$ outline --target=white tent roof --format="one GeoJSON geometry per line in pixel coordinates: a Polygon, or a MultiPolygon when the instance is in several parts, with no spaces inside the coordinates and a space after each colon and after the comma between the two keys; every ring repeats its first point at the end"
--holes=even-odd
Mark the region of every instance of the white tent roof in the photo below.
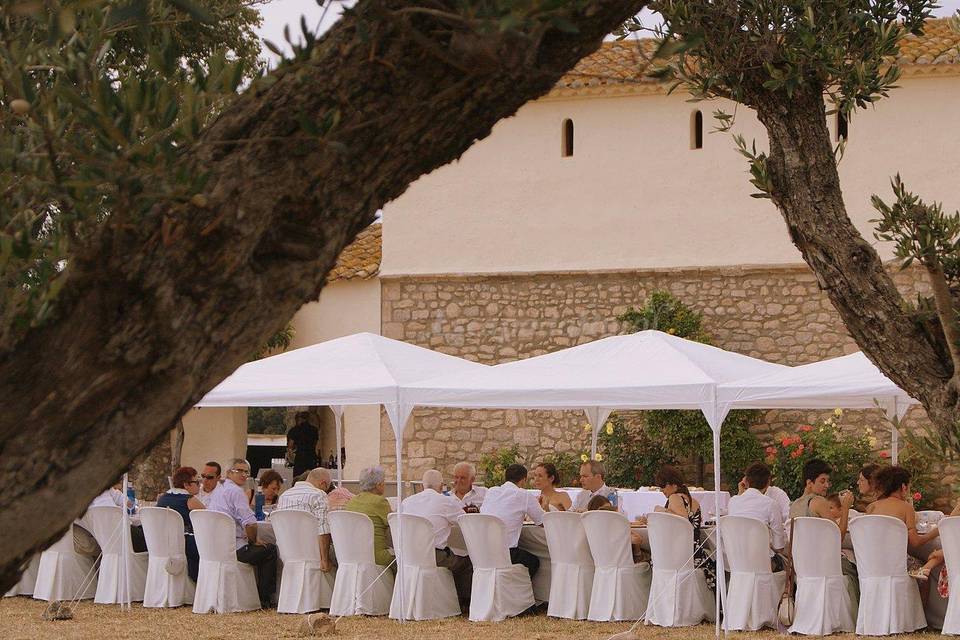
{"type": "Polygon", "coordinates": [[[901,417],[910,406],[918,403],[891,381],[861,352],[804,365],[784,369],[778,372],[738,381],[732,384],[721,384],[718,389],[718,402],[724,409],[745,408],[876,408],[878,403],[889,412],[896,411],[901,417]]]}
{"type": "MultiPolygon", "coordinates": [[[[603,409],[701,409],[716,429],[712,416],[715,405],[716,384],[781,371],[786,367],[673,336],[662,332],[649,330],[633,334],[606,338],[548,354],[477,370],[467,371],[455,376],[440,376],[403,386],[401,393],[403,406],[451,406],[476,408],[603,409]]],[[[601,420],[591,420],[595,429],[601,420]]]]}
{"type": "Polygon", "coordinates": [[[330,406],[383,404],[397,432],[401,432],[406,418],[397,414],[399,387],[434,376],[449,376],[490,367],[370,333],[360,333],[306,347],[242,365],[230,376],[209,392],[196,406],[201,407],[246,406],[330,406]]]}

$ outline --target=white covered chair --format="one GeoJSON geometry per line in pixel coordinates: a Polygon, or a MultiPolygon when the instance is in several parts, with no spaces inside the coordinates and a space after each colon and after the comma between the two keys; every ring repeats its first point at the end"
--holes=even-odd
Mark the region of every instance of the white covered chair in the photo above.
{"type": "Polygon", "coordinates": [[[588,616],[595,568],[580,513],[571,512],[549,512],[544,515],[543,523],[551,562],[551,579],[547,615],[554,617],[582,620],[588,616]]]}
{"type": "Polygon", "coordinates": [[[610,511],[591,511],[582,514],[581,518],[595,566],[595,571],[587,619],[594,621],[613,621],[636,620],[644,617],[649,596],[652,574],[649,562],[635,563],[632,554],[629,522],[623,514],[610,511]]]}
{"type": "Polygon", "coordinates": [[[40,560],[40,554],[35,554],[27,564],[18,582],[9,591],[4,594],[4,597],[11,597],[21,595],[32,596],[37,578],[40,560]]]}
{"type": "Polygon", "coordinates": [[[677,627],[697,625],[704,620],[714,621],[715,615],[715,599],[707,584],[703,570],[695,567],[693,527],[687,519],[671,513],[650,513],[647,517],[647,525],[652,557],[653,574],[646,614],[646,623],[667,627],[677,627]]]}
{"type": "Polygon", "coordinates": [[[428,620],[461,615],[461,611],[452,574],[449,569],[437,567],[434,543],[434,529],[429,519],[415,515],[391,513],[388,517],[393,540],[399,542],[398,564],[402,564],[402,572],[398,567],[398,577],[403,579],[403,603],[401,603],[401,588],[395,584],[389,614],[391,618],[413,620],[428,620]],[[402,522],[402,536],[398,530],[402,522]]]}
{"type": "Polygon", "coordinates": [[[317,529],[318,525],[317,519],[311,513],[300,510],[275,510],[269,517],[276,537],[278,549],[283,565],[277,605],[277,613],[307,613],[329,608],[335,584],[336,571],[322,572],[317,529]]]}
{"type": "Polygon", "coordinates": [[[148,565],[143,603],[143,607],[154,608],[177,607],[194,602],[195,585],[188,575],[185,551],[184,524],[182,516],[172,509],[153,507],[145,507],[140,510],[141,521],[148,550],[148,565]]]}
{"type": "Polygon", "coordinates": [[[776,628],[778,621],[778,606],[785,584],[784,572],[773,573],[771,569],[769,528],[760,520],[738,516],[723,516],[719,521],[723,547],[730,576],[725,607],[724,628],[728,630],[758,630],[766,626],[776,628]]]}
{"type": "Polygon", "coordinates": [[[36,599],[50,601],[94,598],[96,591],[97,580],[94,560],[75,551],[73,525],[71,524],[64,536],[41,554],[32,596],[36,599]]]}
{"type": "Polygon", "coordinates": [[[897,518],[883,515],[865,515],[848,524],[857,561],[860,596],[856,629],[857,635],[888,635],[913,632],[926,626],[925,616],[916,582],[906,574],[907,532],[905,524],[897,518]]]}
{"type": "Polygon", "coordinates": [[[134,553],[129,530],[124,536],[122,507],[113,506],[90,507],[83,519],[91,525],[91,533],[101,548],[101,557],[96,594],[94,601],[99,604],[116,604],[126,601],[125,593],[131,602],[142,602],[144,598],[148,560],[148,552],[134,553]],[[130,557],[128,566],[124,559],[124,540],[130,557]],[[127,583],[131,592],[126,594],[127,583]],[[129,565],[129,576],[125,573],[129,565]]]}
{"type": "Polygon", "coordinates": [[[390,569],[376,564],[373,547],[374,541],[373,524],[369,517],[361,513],[345,511],[335,511],[328,514],[332,538],[338,564],[338,570],[329,610],[331,616],[375,615],[388,615],[394,584],[394,576],[390,569]]]}
{"type": "Polygon", "coordinates": [[[841,568],[841,543],[839,527],[833,521],[814,517],[800,517],[793,520],[792,543],[792,553],[797,585],[794,622],[788,631],[792,633],[821,636],[839,632],[853,632],[856,626],[857,608],[853,578],[843,575],[841,568]]]}
{"type": "Polygon", "coordinates": [[[500,621],[520,614],[535,604],[530,576],[526,566],[511,563],[509,551],[505,542],[505,527],[500,519],[488,514],[465,514],[457,519],[462,532],[473,567],[473,572],[469,620],[474,621],[500,621]]]}
{"type": "Polygon", "coordinates": [[[230,516],[217,512],[205,510],[196,510],[190,514],[199,555],[199,571],[193,605],[193,613],[227,613],[249,611],[260,609],[260,602],[256,584],[256,575],[253,567],[236,559],[236,524],[230,516]]]}
{"type": "Polygon", "coordinates": [[[938,524],[941,542],[951,587],[942,629],[944,635],[960,635],[960,588],[954,586],[953,576],[960,576],[960,516],[942,518],[938,524]]]}

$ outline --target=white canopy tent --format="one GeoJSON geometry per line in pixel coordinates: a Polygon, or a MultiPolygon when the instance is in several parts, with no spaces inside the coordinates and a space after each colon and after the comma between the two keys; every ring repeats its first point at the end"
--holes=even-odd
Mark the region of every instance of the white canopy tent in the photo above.
{"type": "MultiPolygon", "coordinates": [[[[713,432],[714,490],[720,487],[719,441],[722,418],[718,409],[716,390],[719,384],[778,373],[790,368],[652,330],[626,335],[609,337],[549,354],[450,376],[441,376],[404,386],[401,390],[401,415],[409,415],[414,406],[431,407],[558,409],[584,409],[592,428],[591,454],[595,456],[598,430],[614,409],[692,409],[701,411],[713,432]]],[[[723,560],[718,538],[718,575],[723,575],[723,560]]],[[[723,589],[718,589],[717,621],[723,589]]]]}
{"type": "MultiPolygon", "coordinates": [[[[450,376],[489,368],[484,365],[369,333],[359,333],[288,352],[242,365],[235,372],[207,394],[196,406],[201,407],[264,406],[330,406],[335,416],[337,455],[340,456],[343,407],[347,405],[383,405],[395,434],[396,475],[398,503],[402,498],[402,452],[403,432],[410,413],[400,414],[400,387],[437,375],[450,376]]],[[[338,464],[337,481],[342,484],[342,465],[338,464]]],[[[398,581],[402,599],[403,577],[398,581]]],[[[398,549],[403,532],[398,530],[398,549]]],[[[403,567],[398,564],[398,572],[402,577],[403,567]]]]}
{"type": "MultiPolygon", "coordinates": [[[[769,409],[774,408],[797,409],[823,409],[844,408],[851,409],[882,408],[890,419],[902,419],[910,407],[919,403],[891,381],[861,352],[782,370],[773,373],[720,385],[718,389],[719,416],[722,420],[731,409],[769,409]]],[[[895,427],[892,431],[891,459],[896,464],[898,457],[898,433],[895,427]]]]}

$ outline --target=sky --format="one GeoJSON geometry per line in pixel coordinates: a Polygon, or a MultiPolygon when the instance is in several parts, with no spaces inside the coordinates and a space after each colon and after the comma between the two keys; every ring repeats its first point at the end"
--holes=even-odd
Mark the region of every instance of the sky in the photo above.
{"type": "MultiPolygon", "coordinates": [[[[300,15],[306,16],[308,24],[312,29],[322,25],[325,30],[338,19],[343,6],[352,4],[352,0],[334,0],[325,3],[328,7],[324,16],[324,9],[317,5],[316,0],[273,0],[263,5],[260,9],[264,19],[263,24],[259,31],[259,35],[284,49],[289,50],[284,41],[283,32],[284,27],[289,24],[292,36],[300,33],[300,15]]],[[[941,8],[936,11],[936,15],[949,15],[960,9],[960,0],[940,0],[941,8]]],[[[265,50],[265,58],[275,57],[265,50]]]]}

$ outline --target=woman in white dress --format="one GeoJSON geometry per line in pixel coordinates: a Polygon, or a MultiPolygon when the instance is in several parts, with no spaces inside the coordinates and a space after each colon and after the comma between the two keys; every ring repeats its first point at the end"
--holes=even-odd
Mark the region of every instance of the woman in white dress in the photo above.
{"type": "Polygon", "coordinates": [[[534,468],[532,476],[534,488],[540,490],[539,502],[544,511],[566,511],[570,509],[573,502],[567,493],[556,488],[560,483],[559,475],[554,465],[550,463],[539,463],[534,468]]]}

